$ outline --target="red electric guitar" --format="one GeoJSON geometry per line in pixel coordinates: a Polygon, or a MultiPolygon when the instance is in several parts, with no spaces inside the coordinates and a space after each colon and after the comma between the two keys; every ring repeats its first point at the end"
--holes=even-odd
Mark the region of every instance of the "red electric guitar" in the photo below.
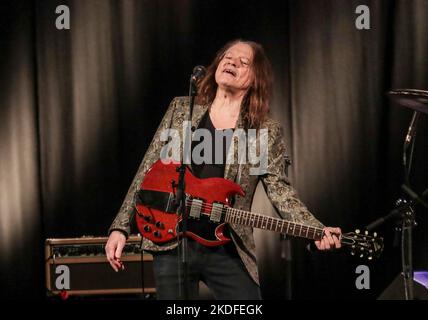
{"type": "MultiPolygon", "coordinates": [[[[298,237],[316,240],[320,240],[323,236],[323,229],[296,223],[281,219],[236,209],[230,207],[230,201],[234,195],[244,195],[242,188],[237,184],[227,179],[217,178],[200,179],[194,176],[187,167],[185,174],[186,194],[187,231],[185,235],[194,239],[205,246],[219,246],[232,240],[224,234],[225,223],[230,223],[249,226],[279,232],[298,237]]],[[[136,196],[136,220],[138,228],[142,236],[158,244],[170,242],[185,234],[181,231],[181,217],[177,212],[174,200],[179,174],[177,170],[181,164],[173,163],[165,164],[159,159],[147,172],[136,196]]],[[[342,245],[349,246],[352,254],[356,254],[362,257],[366,256],[370,259],[379,255],[383,248],[383,240],[375,235],[371,236],[367,233],[363,234],[356,230],[355,232],[342,234],[341,241],[342,245]]]]}

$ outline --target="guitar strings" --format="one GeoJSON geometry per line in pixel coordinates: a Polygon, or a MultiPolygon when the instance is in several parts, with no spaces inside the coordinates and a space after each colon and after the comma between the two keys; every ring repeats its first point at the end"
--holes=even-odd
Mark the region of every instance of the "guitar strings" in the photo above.
{"type": "MultiPolygon", "coordinates": [[[[259,214],[237,209],[230,207],[225,206],[220,210],[223,212],[227,212],[228,208],[232,214],[237,214],[241,215],[237,218],[246,219],[251,218],[256,219],[257,222],[264,221],[267,223],[272,223],[273,220],[279,223],[287,224],[287,228],[288,230],[288,225],[293,224],[294,226],[293,230],[300,228],[299,234],[306,233],[304,232],[310,233],[309,232],[313,233],[314,238],[319,232],[323,233],[323,229],[315,227],[308,226],[303,224],[300,224],[285,220],[277,218],[267,216],[259,215],[259,214]]],[[[214,205],[205,203],[200,206],[201,209],[212,209],[214,205]]],[[[192,203],[192,199],[186,199],[186,206],[189,207],[192,203]]],[[[238,217],[236,215],[231,218],[238,217]]]]}
{"type": "MultiPolygon", "coordinates": [[[[292,224],[296,226],[297,227],[303,228],[307,228],[311,229],[315,231],[323,232],[323,229],[321,228],[309,226],[302,224],[296,223],[289,221],[273,217],[265,216],[255,213],[233,208],[232,207],[224,206],[225,207],[221,208],[222,212],[226,212],[229,208],[232,214],[241,214],[240,218],[248,219],[249,217],[248,216],[254,216],[252,217],[259,220],[262,219],[266,219],[288,224],[292,224]],[[245,215],[248,215],[246,218],[245,215]]],[[[212,209],[214,205],[210,204],[205,204],[205,203],[200,206],[201,209],[212,209]]],[[[192,203],[192,199],[186,199],[186,206],[190,207],[192,203]]],[[[342,233],[342,237],[348,240],[355,240],[350,237],[349,237],[342,233]]]]}

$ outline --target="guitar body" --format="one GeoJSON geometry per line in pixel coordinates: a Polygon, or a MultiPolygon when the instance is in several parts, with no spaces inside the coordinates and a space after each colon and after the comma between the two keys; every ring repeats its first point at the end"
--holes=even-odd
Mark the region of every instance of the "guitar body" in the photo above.
{"type": "Polygon", "coordinates": [[[244,195],[242,188],[231,181],[221,178],[200,179],[194,176],[187,166],[185,173],[185,189],[186,195],[190,196],[188,201],[193,204],[185,209],[188,215],[186,233],[181,232],[181,224],[182,220],[172,199],[176,194],[179,175],[178,169],[181,164],[175,163],[164,164],[160,159],[147,172],[140,186],[140,192],[154,193],[158,196],[162,196],[165,200],[155,206],[147,201],[137,201],[136,210],[137,208],[136,220],[138,228],[142,236],[156,243],[161,244],[176,240],[177,236],[186,236],[194,239],[205,246],[216,246],[224,244],[231,240],[225,233],[225,223],[222,213],[220,221],[210,214],[215,210],[222,212],[221,207],[225,206],[230,207],[230,201],[235,194],[244,195]],[[160,209],[164,206],[169,209],[160,209]]]}

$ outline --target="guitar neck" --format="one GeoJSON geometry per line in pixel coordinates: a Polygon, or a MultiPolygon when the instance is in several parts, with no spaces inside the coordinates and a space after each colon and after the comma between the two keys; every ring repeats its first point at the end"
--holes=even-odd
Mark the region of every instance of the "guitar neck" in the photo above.
{"type": "Polygon", "coordinates": [[[253,227],[282,233],[293,236],[315,240],[321,240],[323,236],[323,229],[296,223],[282,219],[267,216],[237,209],[231,208],[227,208],[225,217],[225,221],[231,223],[250,226],[253,227]]]}

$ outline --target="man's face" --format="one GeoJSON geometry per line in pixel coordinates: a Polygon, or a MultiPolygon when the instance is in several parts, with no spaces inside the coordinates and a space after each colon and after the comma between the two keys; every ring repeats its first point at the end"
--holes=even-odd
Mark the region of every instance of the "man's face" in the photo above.
{"type": "Polygon", "coordinates": [[[235,91],[246,91],[250,86],[253,80],[253,71],[252,67],[253,57],[253,52],[251,47],[244,43],[237,43],[231,47],[226,51],[217,68],[215,75],[216,81],[219,87],[235,91]]]}

